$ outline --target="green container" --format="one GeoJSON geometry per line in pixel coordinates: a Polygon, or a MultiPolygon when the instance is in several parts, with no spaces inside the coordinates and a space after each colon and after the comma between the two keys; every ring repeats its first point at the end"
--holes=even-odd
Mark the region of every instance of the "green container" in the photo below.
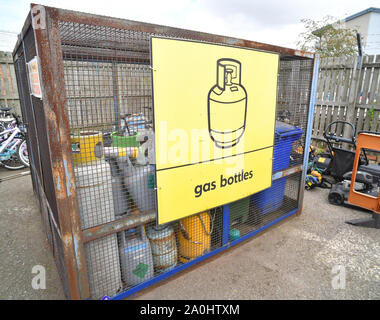
{"type": "Polygon", "coordinates": [[[235,223],[244,223],[248,220],[249,210],[249,206],[250,198],[248,197],[237,201],[230,203],[230,207],[229,214],[230,225],[234,224],[235,223]]]}
{"type": "Polygon", "coordinates": [[[139,147],[140,145],[140,143],[136,140],[137,134],[136,132],[134,135],[128,136],[123,135],[123,136],[118,135],[118,133],[117,132],[113,132],[111,135],[112,141],[111,146],[114,147],[139,147]]]}

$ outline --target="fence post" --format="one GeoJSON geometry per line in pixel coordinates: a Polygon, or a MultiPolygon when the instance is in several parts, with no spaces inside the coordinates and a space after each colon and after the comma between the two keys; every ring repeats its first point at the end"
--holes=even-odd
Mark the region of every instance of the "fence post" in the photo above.
{"type": "MultiPolygon", "coordinates": [[[[356,57],[353,62],[354,62],[352,66],[353,70],[352,78],[349,86],[350,90],[348,100],[347,111],[346,116],[346,120],[354,125],[355,125],[356,115],[356,105],[358,98],[360,94],[361,84],[360,78],[362,71],[362,67],[359,69],[356,68],[359,57],[356,57]]],[[[350,133],[351,128],[347,126],[344,127],[343,138],[350,138],[351,134],[350,133]]],[[[343,143],[344,148],[349,148],[350,145],[346,143],[343,143]]]]}

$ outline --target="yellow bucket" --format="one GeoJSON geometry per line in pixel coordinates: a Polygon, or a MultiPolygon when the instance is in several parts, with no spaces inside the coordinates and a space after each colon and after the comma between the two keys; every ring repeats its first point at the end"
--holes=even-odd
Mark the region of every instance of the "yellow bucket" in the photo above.
{"type": "Polygon", "coordinates": [[[82,131],[79,136],[71,137],[72,144],[76,147],[73,150],[73,162],[76,164],[81,164],[90,162],[101,159],[95,156],[95,146],[100,143],[103,145],[103,138],[102,133],[94,131],[82,131]],[[75,150],[76,148],[77,152],[75,150]]]}
{"type": "Polygon", "coordinates": [[[179,256],[178,258],[180,262],[185,263],[210,251],[211,241],[211,235],[212,231],[210,214],[207,212],[203,212],[181,220],[180,219],[179,226],[178,238],[179,242],[179,256]]]}

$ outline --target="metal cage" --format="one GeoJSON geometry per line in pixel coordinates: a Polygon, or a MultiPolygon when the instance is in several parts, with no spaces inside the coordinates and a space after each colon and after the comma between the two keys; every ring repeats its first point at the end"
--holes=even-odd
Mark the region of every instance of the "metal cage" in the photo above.
{"type": "Polygon", "coordinates": [[[33,185],[38,200],[45,229],[67,297],[71,299],[100,299],[106,296],[117,299],[125,297],[253,236],[284,219],[302,211],[304,183],[310,140],[318,60],[313,54],[266,44],[198,32],[47,7],[33,4],[13,53],[24,120],[26,124],[33,185]],[[160,228],[156,226],[153,168],[149,165],[137,164],[136,156],[144,143],[144,132],[152,130],[152,100],[149,40],[152,35],[195,40],[263,50],[280,54],[277,89],[276,130],[272,187],[252,196],[170,224],[160,228]],[[26,65],[34,56],[38,57],[42,99],[32,95],[26,65]],[[284,137],[280,132],[285,126],[289,129],[284,137]]]}

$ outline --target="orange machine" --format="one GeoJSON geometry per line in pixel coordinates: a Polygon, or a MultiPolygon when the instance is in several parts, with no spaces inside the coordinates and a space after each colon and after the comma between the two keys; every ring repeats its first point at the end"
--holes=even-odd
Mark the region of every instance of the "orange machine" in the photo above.
{"type": "Polygon", "coordinates": [[[358,169],[360,155],[362,149],[367,149],[373,150],[380,151],[380,135],[373,134],[369,133],[359,133],[357,141],[357,147],[355,157],[349,194],[348,201],[350,204],[364,208],[373,211],[373,219],[360,219],[349,221],[347,223],[358,226],[369,227],[380,229],[380,202],[379,193],[377,196],[369,195],[358,192],[354,190],[356,176],[358,169]]]}

